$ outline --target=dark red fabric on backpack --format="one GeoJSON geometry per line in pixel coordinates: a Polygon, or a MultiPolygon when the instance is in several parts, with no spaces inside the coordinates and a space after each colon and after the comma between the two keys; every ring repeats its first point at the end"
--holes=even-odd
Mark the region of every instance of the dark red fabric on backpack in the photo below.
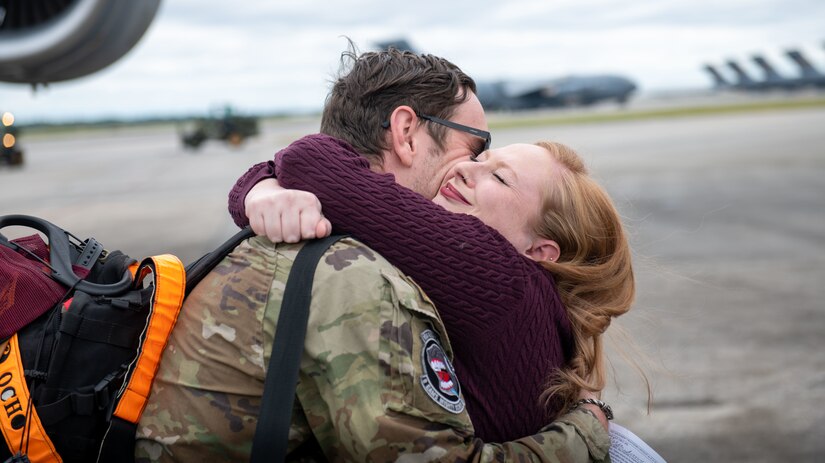
{"type": "MultiPolygon", "coordinates": [[[[23,251],[15,251],[8,247],[0,245],[0,341],[8,338],[51,308],[64,297],[68,289],[50,277],[50,269],[23,251]]],[[[48,261],[49,249],[41,237],[36,234],[10,241],[26,249],[44,261],[48,261]]],[[[72,267],[78,276],[85,277],[89,271],[79,267],[72,267]]]]}

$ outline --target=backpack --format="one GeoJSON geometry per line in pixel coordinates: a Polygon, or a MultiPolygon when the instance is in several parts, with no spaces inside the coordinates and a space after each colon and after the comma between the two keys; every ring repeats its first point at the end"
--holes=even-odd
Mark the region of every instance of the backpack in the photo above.
{"type": "Polygon", "coordinates": [[[192,288],[239,243],[253,234],[249,229],[242,230],[217,249],[185,268],[177,257],[167,254],[145,258],[139,262],[120,251],[107,251],[93,238],[81,240],[46,220],[24,215],[0,216],[0,230],[9,226],[22,226],[36,229],[48,238],[48,246],[38,234],[10,241],[0,232],[0,343],[0,429],[7,445],[0,445],[0,461],[55,461],[76,462],[133,460],[136,427],[147,401],[161,355],[185,297],[192,288]]]}

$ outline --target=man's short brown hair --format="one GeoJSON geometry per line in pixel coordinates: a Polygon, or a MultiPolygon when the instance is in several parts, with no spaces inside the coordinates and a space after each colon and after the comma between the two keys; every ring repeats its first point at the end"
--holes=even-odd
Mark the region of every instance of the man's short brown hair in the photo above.
{"type": "MultiPolygon", "coordinates": [[[[410,106],[418,113],[449,119],[457,106],[467,100],[470,92],[476,92],[475,82],[455,65],[443,58],[427,54],[419,54],[390,48],[380,52],[368,52],[358,55],[352,49],[342,54],[342,69],[326,100],[321,123],[321,132],[347,141],[360,153],[373,162],[382,163],[382,151],[388,149],[385,129],[381,124],[388,120],[393,110],[402,105],[410,106]]],[[[446,135],[446,128],[440,125],[427,123],[427,128],[437,145],[442,149],[446,135]]]]}

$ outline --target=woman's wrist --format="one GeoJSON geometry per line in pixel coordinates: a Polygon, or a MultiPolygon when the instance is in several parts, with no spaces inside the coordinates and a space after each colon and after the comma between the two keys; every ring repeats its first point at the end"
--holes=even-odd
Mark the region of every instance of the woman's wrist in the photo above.
{"type": "Polygon", "coordinates": [[[597,399],[591,398],[585,398],[577,401],[571,408],[571,410],[578,408],[585,405],[590,405],[595,407],[599,409],[603,413],[607,420],[612,420],[614,417],[612,409],[609,405],[602,401],[597,399]]]}

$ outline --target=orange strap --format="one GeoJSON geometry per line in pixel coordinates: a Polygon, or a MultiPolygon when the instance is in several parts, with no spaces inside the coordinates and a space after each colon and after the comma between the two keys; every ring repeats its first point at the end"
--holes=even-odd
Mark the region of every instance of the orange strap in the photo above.
{"type": "Polygon", "coordinates": [[[136,364],[130,379],[123,389],[114,415],[132,423],[138,423],[147,402],[152,384],[158,368],[161,355],[166,346],[168,338],[176,322],[183,301],[185,289],[185,273],[184,266],[178,258],[172,255],[166,254],[145,259],[137,269],[136,280],[138,285],[149,272],[153,273],[154,293],[150,318],[136,364]]]}
{"type": "Polygon", "coordinates": [[[31,414],[27,427],[26,414],[29,404],[29,393],[24,376],[24,371],[19,349],[17,333],[5,343],[0,354],[0,402],[2,406],[0,413],[0,424],[8,449],[13,454],[22,448],[22,453],[27,454],[29,461],[33,463],[50,462],[63,462],[45,431],[34,408],[30,409],[31,414]]]}
{"type": "MultiPolygon", "coordinates": [[[[129,382],[121,389],[120,400],[114,415],[136,424],[139,420],[147,401],[153,380],[157,371],[161,355],[176,321],[183,301],[185,288],[185,270],[180,260],[172,255],[161,255],[145,259],[142,264],[129,267],[135,275],[136,287],[149,273],[153,275],[154,291],[150,316],[145,335],[129,382]]],[[[63,462],[46,433],[33,406],[27,427],[26,414],[29,403],[29,392],[24,377],[24,372],[18,344],[17,333],[4,344],[0,345],[0,426],[8,448],[13,453],[22,448],[22,453],[27,455],[31,463],[63,462]]]]}

